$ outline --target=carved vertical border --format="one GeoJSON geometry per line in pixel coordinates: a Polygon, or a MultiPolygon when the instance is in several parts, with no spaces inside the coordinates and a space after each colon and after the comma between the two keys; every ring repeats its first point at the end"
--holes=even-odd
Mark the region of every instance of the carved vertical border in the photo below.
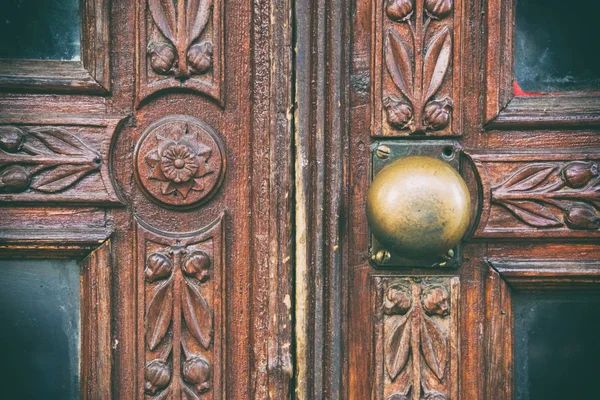
{"type": "Polygon", "coordinates": [[[162,232],[151,227],[136,219],[136,256],[135,271],[137,278],[138,308],[138,398],[158,399],[175,398],[197,399],[202,398],[222,399],[225,392],[225,302],[225,260],[223,218],[223,213],[218,219],[198,231],[183,233],[162,232]]]}
{"type": "Polygon", "coordinates": [[[458,398],[458,365],[459,277],[434,277],[374,276],[372,282],[373,286],[374,332],[375,346],[374,357],[375,369],[373,399],[400,400],[418,400],[422,399],[449,400],[458,398]]]}
{"type": "Polygon", "coordinates": [[[393,137],[415,135],[442,136],[461,136],[460,108],[461,102],[461,22],[462,0],[373,0],[371,95],[372,112],[371,135],[377,137],[384,136],[393,137]]]}
{"type": "Polygon", "coordinates": [[[168,90],[180,90],[203,94],[213,99],[220,105],[224,104],[223,86],[224,76],[224,31],[223,0],[201,0],[193,2],[182,0],[159,1],[155,0],[136,0],[137,27],[136,34],[136,108],[140,107],[147,97],[153,94],[168,90]],[[190,4],[195,4],[197,9],[191,8],[190,4]],[[177,15],[186,17],[182,19],[177,15]]]}

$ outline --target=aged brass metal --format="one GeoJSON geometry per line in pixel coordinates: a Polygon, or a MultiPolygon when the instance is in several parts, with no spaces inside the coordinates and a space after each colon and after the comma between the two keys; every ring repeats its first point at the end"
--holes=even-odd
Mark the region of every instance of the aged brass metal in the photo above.
{"type": "Polygon", "coordinates": [[[455,169],[444,161],[428,156],[407,156],[392,162],[381,170],[373,179],[367,198],[367,219],[373,235],[384,247],[402,257],[413,259],[430,260],[434,261],[445,255],[458,244],[466,232],[470,222],[471,203],[469,191],[463,179],[455,169]]]}

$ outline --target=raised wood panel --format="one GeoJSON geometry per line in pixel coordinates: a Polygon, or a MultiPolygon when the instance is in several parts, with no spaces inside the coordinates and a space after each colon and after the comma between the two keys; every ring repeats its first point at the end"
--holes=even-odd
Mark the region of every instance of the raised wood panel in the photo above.
{"type": "Polygon", "coordinates": [[[488,264],[495,269],[511,288],[520,291],[548,291],[553,290],[574,291],[578,292],[585,291],[600,292],[600,262],[596,261],[566,260],[505,259],[489,259],[488,264]]]}
{"type": "Polygon", "coordinates": [[[374,381],[375,386],[372,399],[403,400],[414,400],[427,399],[446,400],[458,398],[458,331],[459,311],[458,307],[459,289],[459,279],[446,277],[429,277],[373,276],[373,295],[375,355],[374,381]]]}
{"type": "Polygon", "coordinates": [[[593,152],[574,152],[563,153],[540,151],[533,153],[467,152],[476,168],[480,180],[482,196],[481,215],[474,237],[487,238],[508,238],[521,239],[527,237],[545,237],[578,238],[588,239],[600,236],[600,179],[598,165],[600,161],[600,154],[593,152]]]}
{"type": "Polygon", "coordinates": [[[109,168],[110,151],[115,134],[124,118],[116,116],[71,115],[62,116],[29,114],[25,115],[0,114],[0,203],[12,202],[29,203],[71,203],[103,205],[117,205],[121,203],[114,188],[109,168]]]}
{"type": "Polygon", "coordinates": [[[136,259],[135,266],[137,279],[138,311],[138,396],[152,399],[179,398],[195,399],[204,398],[220,399],[224,397],[226,360],[225,355],[225,255],[223,221],[223,215],[217,220],[196,232],[178,233],[158,231],[140,221],[136,220],[136,259]]]}
{"type": "Polygon", "coordinates": [[[432,136],[461,135],[459,113],[454,112],[454,104],[461,105],[460,69],[461,55],[461,0],[416,1],[400,0],[373,0],[371,93],[372,99],[372,136],[403,136],[424,134],[432,136]]]}
{"type": "Polygon", "coordinates": [[[219,104],[223,105],[224,53],[223,0],[184,1],[136,0],[137,9],[136,60],[137,67],[136,82],[136,103],[138,107],[149,95],[166,90],[180,90],[207,95],[219,104]]]}

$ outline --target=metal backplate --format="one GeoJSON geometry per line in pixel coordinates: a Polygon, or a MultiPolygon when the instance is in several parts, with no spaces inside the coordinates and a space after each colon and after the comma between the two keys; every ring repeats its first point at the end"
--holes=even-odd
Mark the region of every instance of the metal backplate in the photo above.
{"type": "MultiPolygon", "coordinates": [[[[460,173],[460,156],[462,151],[460,145],[454,141],[437,141],[402,142],[396,141],[380,141],[373,144],[371,150],[371,171],[370,182],[385,167],[398,159],[409,156],[428,156],[437,158],[447,163],[460,173]]],[[[456,246],[449,254],[433,264],[429,261],[409,259],[389,251],[380,244],[372,233],[370,236],[369,257],[373,266],[380,268],[423,267],[442,267],[447,268],[458,267],[461,256],[461,245],[456,246]]]]}

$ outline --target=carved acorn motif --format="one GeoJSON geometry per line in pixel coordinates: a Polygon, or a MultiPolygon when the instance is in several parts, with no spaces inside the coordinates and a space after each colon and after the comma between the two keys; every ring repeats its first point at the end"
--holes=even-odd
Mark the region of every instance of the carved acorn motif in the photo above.
{"type": "Polygon", "coordinates": [[[148,45],[148,53],[150,56],[150,60],[151,66],[154,71],[159,74],[168,74],[171,70],[175,61],[176,56],[176,52],[173,46],[168,43],[164,42],[150,42],[148,45]]]}
{"type": "Polygon", "coordinates": [[[185,381],[193,385],[198,393],[204,393],[210,389],[210,363],[203,357],[198,355],[194,355],[185,361],[183,368],[183,374],[185,381]]]}
{"type": "Polygon", "coordinates": [[[453,4],[452,0],[425,0],[425,11],[431,18],[436,19],[440,19],[445,17],[449,14],[452,9],[453,4]]]}
{"type": "Polygon", "coordinates": [[[428,315],[435,315],[444,316],[449,314],[448,291],[442,286],[434,285],[436,286],[431,286],[425,289],[422,295],[421,300],[423,308],[428,315]]]}
{"type": "Polygon", "coordinates": [[[385,8],[387,16],[391,19],[399,22],[408,20],[411,16],[413,12],[414,7],[413,0],[387,0],[385,8]]]}
{"type": "Polygon", "coordinates": [[[402,315],[406,313],[411,308],[412,304],[412,298],[407,288],[401,285],[394,285],[389,287],[386,293],[384,304],[384,312],[389,315],[398,314],[402,315]]]}
{"type": "Polygon", "coordinates": [[[188,60],[192,70],[197,73],[200,74],[207,72],[211,68],[212,64],[213,47],[211,41],[206,41],[201,43],[192,45],[188,51],[188,60]]]}
{"type": "Polygon", "coordinates": [[[24,191],[28,188],[31,182],[31,175],[29,171],[25,168],[17,165],[13,165],[8,167],[1,173],[0,178],[0,189],[4,191],[15,193],[24,191]]]}
{"type": "Polygon", "coordinates": [[[146,280],[149,282],[153,282],[157,280],[166,278],[171,275],[172,267],[172,263],[170,259],[166,256],[162,254],[158,253],[153,253],[148,257],[146,265],[145,274],[146,280]]]}
{"type": "Polygon", "coordinates": [[[600,228],[600,218],[591,206],[583,203],[575,203],[568,211],[565,216],[565,222],[568,227],[572,229],[591,230],[595,230],[600,228]]]}
{"type": "Polygon", "coordinates": [[[146,365],[144,374],[145,380],[145,389],[146,393],[150,394],[154,394],[160,390],[165,388],[169,384],[171,377],[171,366],[164,361],[159,359],[155,359],[146,365]]]}
{"type": "Polygon", "coordinates": [[[384,106],[386,110],[388,123],[393,127],[399,129],[403,129],[407,127],[412,121],[413,115],[413,111],[410,105],[406,103],[388,98],[387,97],[384,101],[384,106]]]}
{"type": "Polygon", "coordinates": [[[424,122],[426,127],[429,127],[434,130],[439,130],[443,129],[448,126],[448,125],[453,104],[450,98],[445,98],[440,101],[435,100],[428,103],[424,110],[424,122]]]}
{"type": "Polygon", "coordinates": [[[0,128],[0,149],[10,153],[18,152],[21,148],[24,141],[25,135],[19,128],[11,126],[5,126],[0,128]]]}
{"type": "Polygon", "coordinates": [[[203,251],[194,251],[185,261],[183,267],[183,271],[186,275],[194,277],[203,282],[209,279],[210,275],[210,267],[211,263],[209,255],[203,251]]]}
{"type": "Polygon", "coordinates": [[[590,180],[599,175],[599,171],[598,164],[593,162],[574,161],[566,165],[561,172],[562,179],[570,188],[581,188],[590,182],[590,180]]]}

